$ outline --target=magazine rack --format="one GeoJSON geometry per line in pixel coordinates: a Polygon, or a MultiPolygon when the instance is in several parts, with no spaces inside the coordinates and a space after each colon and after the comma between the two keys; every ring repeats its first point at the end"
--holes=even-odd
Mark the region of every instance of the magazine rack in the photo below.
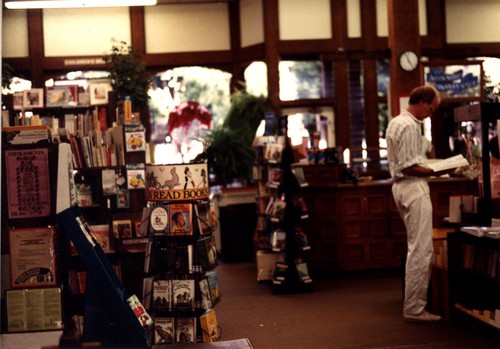
{"type": "Polygon", "coordinates": [[[101,247],[95,239],[91,230],[86,223],[79,206],[73,206],[59,213],[61,227],[75,246],[88,272],[86,288],[83,340],[85,342],[100,342],[103,347],[147,347],[146,333],[126,300],[130,297],[123,287],[101,247]]]}

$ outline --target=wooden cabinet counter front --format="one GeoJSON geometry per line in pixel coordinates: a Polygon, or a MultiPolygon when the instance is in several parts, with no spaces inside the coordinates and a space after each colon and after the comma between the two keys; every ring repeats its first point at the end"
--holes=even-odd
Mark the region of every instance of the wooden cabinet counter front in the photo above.
{"type": "MultiPolygon", "coordinates": [[[[391,191],[392,180],[380,180],[353,184],[337,184],[314,185],[304,188],[303,195],[309,210],[308,237],[311,248],[316,252],[310,256],[310,268],[318,272],[369,270],[401,267],[402,257],[406,255],[406,232],[394,202],[391,191]]],[[[477,181],[463,178],[436,178],[429,181],[433,206],[433,227],[443,227],[443,219],[448,216],[449,196],[470,194],[477,195],[478,189],[477,181]]]]}

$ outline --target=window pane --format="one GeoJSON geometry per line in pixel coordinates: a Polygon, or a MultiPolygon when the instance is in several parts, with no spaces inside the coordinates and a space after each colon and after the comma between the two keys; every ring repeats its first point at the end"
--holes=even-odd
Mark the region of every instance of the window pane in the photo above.
{"type": "Polygon", "coordinates": [[[286,101],[306,99],[315,99],[327,97],[324,90],[323,65],[321,61],[281,61],[279,65],[280,83],[280,98],[282,101],[286,101]]]}
{"type": "Polygon", "coordinates": [[[389,80],[390,79],[389,74],[389,61],[388,59],[384,59],[382,60],[378,60],[377,63],[377,92],[379,97],[385,97],[387,96],[389,80]]]}

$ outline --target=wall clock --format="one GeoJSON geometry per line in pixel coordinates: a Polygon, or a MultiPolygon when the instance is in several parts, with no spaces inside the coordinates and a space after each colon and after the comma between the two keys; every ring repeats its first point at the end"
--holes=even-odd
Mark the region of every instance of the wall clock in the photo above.
{"type": "Polygon", "coordinates": [[[405,51],[400,55],[399,60],[399,64],[401,68],[405,71],[409,71],[407,72],[413,71],[418,67],[419,59],[416,53],[412,51],[405,51]]]}

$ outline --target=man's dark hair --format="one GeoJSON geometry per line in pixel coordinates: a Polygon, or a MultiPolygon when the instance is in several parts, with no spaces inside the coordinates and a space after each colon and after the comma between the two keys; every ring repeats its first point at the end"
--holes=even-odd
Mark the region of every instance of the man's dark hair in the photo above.
{"type": "Polygon", "coordinates": [[[410,95],[409,102],[410,105],[414,105],[418,104],[423,101],[424,103],[428,103],[431,104],[434,100],[435,98],[438,94],[437,90],[433,87],[428,85],[423,85],[413,89],[410,95]]]}

